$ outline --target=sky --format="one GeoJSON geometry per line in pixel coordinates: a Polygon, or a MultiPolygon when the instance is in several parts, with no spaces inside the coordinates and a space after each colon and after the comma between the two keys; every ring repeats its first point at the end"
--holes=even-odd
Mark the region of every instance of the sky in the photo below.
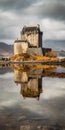
{"type": "MultiPolygon", "coordinates": [[[[20,32],[22,29],[24,25],[31,26],[36,26],[38,23],[40,26],[42,32],[43,30],[43,45],[44,47],[46,43],[45,42],[46,40],[50,40],[55,41],[60,40],[61,42],[61,49],[64,49],[65,47],[65,0],[0,0],[0,42],[2,41],[7,43],[10,44],[14,44],[14,42],[18,37],[20,40],[20,32]],[[63,43],[62,41],[63,39],[63,43]]],[[[49,43],[48,45],[45,46],[47,47],[51,46],[50,47],[54,48],[54,42],[51,43],[53,44],[49,43]]],[[[60,44],[58,44],[57,47],[60,47],[60,44]]]]}

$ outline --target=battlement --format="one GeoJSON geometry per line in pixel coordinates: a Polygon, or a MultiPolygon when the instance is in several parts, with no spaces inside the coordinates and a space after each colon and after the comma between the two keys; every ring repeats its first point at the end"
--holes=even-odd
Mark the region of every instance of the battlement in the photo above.
{"type": "Polygon", "coordinates": [[[33,32],[37,33],[40,32],[40,26],[36,26],[30,27],[32,26],[27,27],[29,26],[24,26],[21,32],[21,34],[28,33],[35,33],[33,32]]]}
{"type": "Polygon", "coordinates": [[[21,32],[21,39],[27,40],[30,44],[30,47],[42,47],[42,36],[43,32],[40,31],[40,25],[36,25],[38,26],[31,26],[33,27],[29,26],[24,26],[21,32]]]}

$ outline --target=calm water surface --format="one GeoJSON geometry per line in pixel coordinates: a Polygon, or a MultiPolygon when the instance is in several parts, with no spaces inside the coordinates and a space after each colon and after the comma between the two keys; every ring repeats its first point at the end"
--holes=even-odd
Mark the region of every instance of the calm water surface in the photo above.
{"type": "MultiPolygon", "coordinates": [[[[28,71],[23,71],[16,69],[12,70],[7,68],[0,68],[0,130],[52,130],[65,130],[65,79],[64,77],[58,78],[57,76],[52,78],[51,74],[49,78],[49,76],[43,76],[43,74],[45,71],[47,72],[48,70],[38,70],[30,72],[28,71]]],[[[65,69],[60,67],[58,68],[52,69],[52,72],[56,72],[55,71],[60,74],[61,72],[65,73],[65,69]]],[[[51,71],[50,69],[49,72],[51,71]]]]}

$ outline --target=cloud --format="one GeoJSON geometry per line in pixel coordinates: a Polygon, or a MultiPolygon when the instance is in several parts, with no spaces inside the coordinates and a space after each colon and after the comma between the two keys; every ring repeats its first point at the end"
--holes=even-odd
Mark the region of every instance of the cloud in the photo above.
{"type": "Polygon", "coordinates": [[[41,25],[41,29],[44,33],[44,40],[47,39],[57,39],[55,40],[61,39],[65,39],[65,34],[64,36],[65,32],[65,0],[35,0],[37,1],[33,0],[34,1],[30,0],[0,0],[0,41],[7,41],[11,43],[12,42],[10,41],[15,42],[13,41],[19,37],[20,39],[20,32],[21,30],[24,25],[29,25],[33,26],[34,25],[39,24],[41,25]]]}
{"type": "Polygon", "coordinates": [[[0,39],[7,39],[8,38],[9,39],[15,38],[15,35],[13,35],[13,33],[16,34],[16,33],[14,33],[15,30],[15,26],[14,25],[16,25],[15,21],[14,21],[14,17],[15,17],[16,20],[16,17],[14,16],[14,14],[8,12],[0,12],[0,39]],[[13,33],[12,33],[13,30],[13,33]]]}
{"type": "Polygon", "coordinates": [[[65,40],[65,23],[63,21],[59,21],[51,19],[47,19],[49,18],[45,19],[42,19],[41,22],[41,30],[43,30],[43,40],[49,39],[54,40],[65,40]]]}
{"type": "Polygon", "coordinates": [[[57,31],[61,30],[59,31],[65,30],[65,23],[63,21],[59,21],[48,18],[46,19],[42,19],[41,22],[42,27],[43,25],[44,31],[50,30],[49,31],[57,30],[57,31]]]}
{"type": "Polygon", "coordinates": [[[27,16],[26,14],[26,17],[23,13],[21,16],[15,13],[10,12],[12,11],[7,12],[9,11],[0,11],[0,39],[1,41],[9,39],[8,40],[8,41],[11,40],[9,41],[13,40],[14,43],[14,40],[18,37],[20,37],[20,32],[23,26],[26,25],[30,25],[30,21],[31,21],[31,25],[33,25],[35,20],[36,25],[37,24],[37,20],[34,15],[33,19],[32,16],[27,16]],[[33,20],[34,18],[34,21],[33,20]]]}
{"type": "Polygon", "coordinates": [[[43,0],[45,1],[41,0],[42,1],[38,0],[34,1],[36,0],[31,1],[33,0],[24,0],[26,1],[22,0],[0,0],[0,10],[5,11],[10,11],[17,14],[17,15],[21,15],[20,16],[25,14],[26,15],[32,15],[38,17],[42,19],[43,18],[51,18],[56,19],[65,20],[65,1],[63,0],[62,1],[61,3],[61,0],[58,1],[58,0],[53,1],[55,0],[43,0]]]}
{"type": "Polygon", "coordinates": [[[21,12],[24,8],[25,9],[31,5],[34,1],[35,0],[31,1],[33,0],[0,0],[0,10],[6,11],[10,10],[8,11],[16,11],[16,12],[21,10],[21,12]]]}
{"type": "Polygon", "coordinates": [[[53,2],[48,2],[44,3],[44,2],[41,4],[37,4],[36,6],[36,4],[33,6],[27,9],[27,12],[30,14],[35,15],[41,19],[43,18],[47,18],[59,20],[65,20],[65,1],[64,3],[56,2],[55,2],[51,1],[53,2]]]}

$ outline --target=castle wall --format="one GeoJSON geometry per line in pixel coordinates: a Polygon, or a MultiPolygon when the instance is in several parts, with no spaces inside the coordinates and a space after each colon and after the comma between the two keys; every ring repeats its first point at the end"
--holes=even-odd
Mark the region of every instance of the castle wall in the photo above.
{"type": "Polygon", "coordinates": [[[14,55],[17,54],[26,53],[28,48],[28,43],[24,41],[20,40],[16,41],[15,40],[14,47],[14,55]]]}
{"type": "Polygon", "coordinates": [[[41,47],[37,47],[39,48],[28,48],[27,52],[30,54],[34,54],[43,56],[43,51],[41,47]]]}
{"type": "Polygon", "coordinates": [[[22,35],[21,34],[21,39],[27,40],[29,43],[30,48],[32,45],[34,47],[38,47],[39,43],[39,38],[38,33],[32,33],[28,34],[26,33],[22,35]]]}

